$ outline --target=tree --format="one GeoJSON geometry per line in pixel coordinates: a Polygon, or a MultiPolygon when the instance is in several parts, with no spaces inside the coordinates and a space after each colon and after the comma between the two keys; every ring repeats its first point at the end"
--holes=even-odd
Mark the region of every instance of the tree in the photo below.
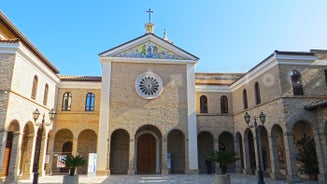
{"type": "Polygon", "coordinates": [[[219,163],[222,168],[222,174],[226,174],[227,170],[227,164],[232,163],[233,163],[241,158],[236,157],[236,156],[235,152],[227,150],[218,150],[220,151],[215,151],[209,155],[208,160],[208,161],[215,162],[219,163]]]}
{"type": "Polygon", "coordinates": [[[87,164],[87,160],[84,158],[78,155],[76,156],[67,155],[62,161],[62,163],[64,163],[69,169],[69,174],[70,176],[74,176],[75,174],[75,172],[78,167],[85,166],[87,164]]]}

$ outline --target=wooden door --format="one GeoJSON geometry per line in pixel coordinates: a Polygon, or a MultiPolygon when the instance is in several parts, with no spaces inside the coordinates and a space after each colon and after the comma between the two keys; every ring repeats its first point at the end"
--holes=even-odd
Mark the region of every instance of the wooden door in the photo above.
{"type": "Polygon", "coordinates": [[[2,172],[1,176],[3,177],[8,175],[8,170],[10,169],[8,169],[10,161],[11,151],[13,139],[13,132],[8,132],[7,137],[7,141],[5,150],[4,154],[4,158],[3,163],[2,172]]]}
{"type": "Polygon", "coordinates": [[[150,134],[147,133],[140,136],[137,143],[137,173],[140,174],[155,174],[156,172],[156,140],[154,136],[150,134]]]}

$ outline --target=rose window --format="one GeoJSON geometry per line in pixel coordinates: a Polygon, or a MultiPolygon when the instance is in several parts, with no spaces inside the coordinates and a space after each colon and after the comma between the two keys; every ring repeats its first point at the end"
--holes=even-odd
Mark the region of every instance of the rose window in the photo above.
{"type": "Polygon", "coordinates": [[[156,74],[151,72],[147,72],[140,74],[136,81],[135,86],[137,93],[142,97],[147,99],[151,99],[155,98],[160,95],[160,94],[162,90],[162,81],[160,77],[156,74]]]}

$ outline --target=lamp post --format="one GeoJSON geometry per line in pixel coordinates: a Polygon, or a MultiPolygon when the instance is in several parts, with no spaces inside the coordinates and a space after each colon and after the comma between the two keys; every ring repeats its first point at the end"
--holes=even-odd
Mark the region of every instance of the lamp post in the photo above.
{"type": "Polygon", "coordinates": [[[52,108],[49,112],[49,117],[50,121],[48,122],[45,121],[45,113],[43,113],[42,121],[41,122],[37,122],[38,117],[39,119],[40,113],[37,108],[33,113],[33,116],[34,122],[36,126],[40,126],[40,137],[37,137],[37,141],[36,146],[38,146],[37,152],[35,153],[35,157],[36,163],[34,166],[34,173],[33,180],[33,184],[38,184],[38,179],[39,171],[38,173],[39,167],[39,162],[41,146],[43,131],[43,126],[47,126],[51,125],[52,122],[56,114],[52,108]]]}
{"type": "Polygon", "coordinates": [[[258,153],[258,168],[259,166],[258,175],[258,184],[265,184],[264,181],[263,173],[262,168],[262,162],[261,164],[262,158],[261,147],[261,143],[259,139],[258,127],[263,126],[264,126],[265,118],[265,114],[264,116],[263,112],[260,113],[259,118],[261,122],[261,125],[258,125],[256,119],[256,117],[254,117],[254,120],[253,125],[249,125],[251,116],[246,112],[244,116],[245,121],[247,124],[249,128],[255,128],[256,140],[257,147],[258,153]]]}

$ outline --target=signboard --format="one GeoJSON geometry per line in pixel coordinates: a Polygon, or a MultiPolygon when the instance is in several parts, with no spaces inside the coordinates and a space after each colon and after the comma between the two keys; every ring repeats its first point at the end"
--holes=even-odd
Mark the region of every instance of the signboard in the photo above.
{"type": "Polygon", "coordinates": [[[89,153],[88,164],[88,176],[96,176],[96,170],[97,154],[95,153],[89,153]]]}
{"type": "Polygon", "coordinates": [[[65,166],[66,165],[62,162],[63,160],[66,156],[64,155],[58,155],[57,160],[57,168],[64,168],[65,166]]]}

